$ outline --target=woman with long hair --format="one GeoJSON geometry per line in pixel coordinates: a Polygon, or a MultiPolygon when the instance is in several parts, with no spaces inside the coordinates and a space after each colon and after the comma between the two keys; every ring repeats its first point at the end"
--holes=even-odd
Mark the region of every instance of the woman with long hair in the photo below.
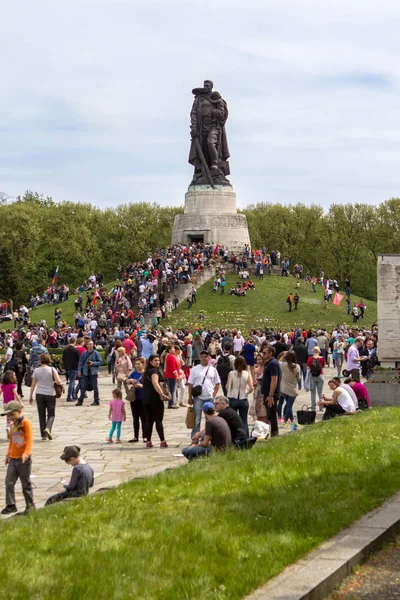
{"type": "Polygon", "coordinates": [[[150,448],[154,447],[151,441],[153,427],[154,423],[160,439],[160,447],[164,448],[168,447],[164,434],[163,422],[164,412],[164,402],[170,398],[164,392],[160,384],[166,382],[160,370],[160,360],[159,356],[154,354],[149,357],[143,376],[143,392],[142,399],[145,416],[145,431],[146,447],[150,448]]]}
{"type": "Polygon", "coordinates": [[[139,437],[140,421],[142,426],[142,431],[143,441],[146,442],[147,440],[145,436],[145,422],[143,402],[142,403],[143,395],[143,380],[146,360],[142,357],[140,358],[136,358],[134,362],[134,369],[129,376],[126,383],[135,386],[135,399],[130,404],[133,421],[134,437],[128,441],[134,443],[139,441],[139,437]]]}
{"type": "Polygon", "coordinates": [[[248,433],[248,411],[249,407],[248,396],[254,390],[253,381],[251,375],[247,369],[247,365],[243,356],[236,356],[234,363],[234,370],[228,374],[227,387],[227,396],[229,400],[229,406],[238,412],[242,420],[245,431],[248,433]]]}
{"type": "Polygon", "coordinates": [[[251,415],[254,411],[255,419],[263,422],[268,424],[267,412],[262,393],[261,392],[261,385],[264,369],[264,357],[262,353],[258,353],[255,360],[254,375],[254,392],[253,396],[254,408],[252,407],[250,411],[251,415]]]}
{"type": "Polygon", "coordinates": [[[292,408],[295,400],[298,394],[299,381],[301,381],[301,373],[300,366],[297,364],[296,355],[294,351],[283,352],[279,359],[281,370],[280,397],[277,408],[278,418],[278,422],[283,423],[285,426],[289,421],[293,421],[293,413],[292,408]],[[283,420],[282,417],[282,407],[285,400],[286,402],[283,412],[283,420]]]}
{"type": "Polygon", "coordinates": [[[126,355],[126,351],[124,347],[120,346],[117,351],[117,357],[115,363],[115,372],[117,376],[117,388],[121,391],[123,385],[124,385],[126,396],[129,391],[129,387],[127,383],[127,379],[132,370],[132,363],[130,357],[126,355]]]}

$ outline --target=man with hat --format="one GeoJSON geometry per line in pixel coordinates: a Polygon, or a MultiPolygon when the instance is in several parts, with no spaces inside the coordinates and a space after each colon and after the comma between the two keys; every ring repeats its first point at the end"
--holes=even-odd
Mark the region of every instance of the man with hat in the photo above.
{"type": "Polygon", "coordinates": [[[195,435],[191,446],[183,448],[182,453],[188,460],[193,460],[201,456],[207,456],[214,448],[219,450],[228,448],[232,442],[231,432],[229,426],[225,420],[216,414],[215,410],[215,406],[212,402],[206,401],[202,408],[206,421],[204,436],[199,433],[195,435]]]}
{"type": "Polygon", "coordinates": [[[22,489],[26,505],[25,514],[35,508],[33,499],[32,486],[30,479],[31,475],[31,454],[33,438],[32,430],[32,426],[29,420],[22,415],[23,405],[18,401],[9,401],[0,416],[7,416],[12,423],[10,430],[9,444],[5,459],[5,464],[8,465],[6,476],[6,505],[0,514],[9,514],[17,512],[15,501],[15,485],[19,477],[21,481],[22,489]]]}
{"type": "Polygon", "coordinates": [[[202,410],[204,403],[208,401],[212,401],[217,394],[220,386],[220,378],[216,368],[209,364],[210,356],[206,350],[200,351],[200,364],[195,366],[190,373],[188,381],[188,404],[194,408],[195,418],[195,425],[191,433],[192,438],[200,430],[202,410]]]}
{"type": "Polygon", "coordinates": [[[59,493],[49,497],[45,504],[46,506],[69,498],[75,498],[88,495],[90,486],[92,488],[94,481],[94,473],[92,467],[84,461],[80,455],[80,447],[72,445],[65,447],[60,459],[73,467],[70,481],[67,483],[63,482],[65,488],[64,492],[59,493]]]}

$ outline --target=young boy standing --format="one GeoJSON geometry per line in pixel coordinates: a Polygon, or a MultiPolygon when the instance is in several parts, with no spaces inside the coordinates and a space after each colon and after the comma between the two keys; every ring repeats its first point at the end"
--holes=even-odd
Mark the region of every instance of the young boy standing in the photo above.
{"type": "Polygon", "coordinates": [[[17,512],[15,501],[15,484],[19,478],[21,481],[22,489],[26,505],[25,514],[35,508],[33,498],[32,485],[30,480],[31,472],[31,454],[33,437],[32,432],[32,426],[30,422],[26,417],[22,416],[22,406],[20,402],[16,401],[9,401],[1,416],[8,416],[11,422],[9,445],[4,463],[8,466],[6,476],[6,506],[1,512],[1,514],[9,514],[17,512]]]}
{"type": "Polygon", "coordinates": [[[80,448],[77,446],[66,446],[60,458],[73,467],[70,483],[64,484],[65,491],[49,497],[45,504],[47,506],[54,503],[70,498],[85,496],[89,494],[89,488],[93,486],[94,480],[94,473],[92,467],[83,460],[80,455],[80,448]]]}

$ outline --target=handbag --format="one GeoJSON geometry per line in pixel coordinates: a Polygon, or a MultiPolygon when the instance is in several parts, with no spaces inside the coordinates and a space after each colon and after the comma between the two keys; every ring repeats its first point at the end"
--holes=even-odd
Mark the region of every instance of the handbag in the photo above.
{"type": "Polygon", "coordinates": [[[24,382],[25,386],[30,387],[31,387],[32,383],[32,372],[31,370],[27,370],[24,377],[24,382]]]}
{"type": "Polygon", "coordinates": [[[303,425],[310,425],[315,423],[316,415],[316,410],[312,410],[311,408],[306,405],[303,405],[302,410],[298,410],[297,413],[297,418],[298,424],[303,425]]]}
{"type": "Polygon", "coordinates": [[[187,410],[186,418],[185,423],[187,428],[189,429],[193,429],[195,424],[195,417],[194,410],[192,406],[189,406],[187,410]]]}
{"type": "Polygon", "coordinates": [[[161,388],[164,395],[168,397],[163,400],[165,401],[170,401],[172,398],[172,396],[169,388],[167,383],[165,381],[163,382],[159,382],[161,388]]]}
{"type": "Polygon", "coordinates": [[[52,371],[54,386],[56,398],[60,398],[64,392],[64,388],[62,384],[56,383],[54,376],[54,368],[52,368],[52,371]]]}
{"type": "Polygon", "coordinates": [[[204,382],[206,378],[208,373],[209,368],[208,366],[204,377],[202,381],[202,384],[197,385],[192,388],[192,395],[193,397],[197,397],[201,395],[204,382]]]}
{"type": "Polygon", "coordinates": [[[310,370],[308,368],[304,382],[304,388],[306,391],[310,391],[312,389],[313,385],[312,375],[310,370]]]}
{"type": "Polygon", "coordinates": [[[132,385],[127,394],[126,398],[129,403],[134,402],[136,399],[136,390],[134,385],[132,385]]]}

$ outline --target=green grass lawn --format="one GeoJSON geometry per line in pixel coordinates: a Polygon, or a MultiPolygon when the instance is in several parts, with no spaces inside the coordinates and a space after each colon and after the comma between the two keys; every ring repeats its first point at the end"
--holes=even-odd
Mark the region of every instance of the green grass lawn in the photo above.
{"type": "MultiPolygon", "coordinates": [[[[189,311],[185,300],[173,314],[169,323],[172,327],[189,327],[202,326],[207,328],[222,327],[239,327],[243,334],[251,328],[291,328],[296,326],[318,328],[322,326],[332,328],[337,324],[352,323],[353,317],[347,314],[347,308],[344,297],[339,308],[331,304],[324,310],[323,293],[323,287],[318,284],[316,293],[311,292],[311,287],[306,291],[304,281],[300,283],[298,311],[289,313],[286,300],[290,292],[295,292],[295,281],[294,277],[284,278],[277,276],[265,276],[263,281],[255,280],[256,290],[247,292],[247,297],[229,296],[230,287],[236,284],[237,279],[236,275],[228,275],[225,295],[221,296],[219,290],[216,294],[212,293],[212,279],[200,287],[197,294],[197,302],[189,311]],[[199,319],[200,314],[205,316],[204,320],[199,319]]],[[[366,302],[367,309],[363,320],[359,320],[358,325],[370,327],[377,318],[377,307],[375,302],[368,300],[366,302]]],[[[351,300],[359,302],[360,297],[353,296],[351,300]]]]}
{"type": "Polygon", "coordinates": [[[89,598],[100,600],[133,598],[143,600],[232,600],[239,599],[392,495],[400,489],[400,462],[399,443],[400,409],[386,408],[325,422],[256,446],[249,452],[232,451],[185,465],[148,479],[134,480],[106,493],[53,506],[24,517],[13,518],[0,524],[0,598],[18,600],[63,598],[63,600],[89,598]]]}
{"type": "MultiPolygon", "coordinates": [[[[70,325],[74,325],[74,317],[75,309],[74,302],[77,296],[70,293],[68,301],[54,305],[53,304],[39,305],[37,309],[30,311],[30,317],[32,324],[39,324],[42,319],[45,319],[48,327],[54,327],[54,312],[55,308],[61,308],[63,320],[64,320],[70,325]]],[[[0,324],[0,328],[5,329],[14,328],[14,321],[9,321],[0,324]]],[[[83,302],[83,307],[85,307],[87,292],[82,292],[83,302]]],[[[104,285],[109,291],[115,282],[112,282],[104,285]]]]}
{"type": "MultiPolygon", "coordinates": [[[[227,275],[226,295],[212,294],[212,278],[198,289],[197,302],[189,312],[185,299],[168,320],[161,323],[176,328],[202,326],[207,328],[220,327],[240,327],[244,333],[251,328],[291,328],[296,326],[317,328],[321,326],[332,328],[338,323],[352,323],[352,316],[348,316],[344,297],[340,308],[329,304],[325,311],[324,307],[322,286],[317,285],[317,294],[305,289],[303,280],[299,292],[300,299],[298,311],[289,313],[286,301],[288,294],[295,291],[295,279],[276,276],[265,276],[263,281],[256,281],[256,290],[248,292],[246,297],[229,296],[229,290],[237,281],[236,275],[227,275]],[[199,319],[200,314],[205,316],[204,320],[199,319]]],[[[32,323],[38,323],[44,318],[50,327],[54,325],[54,305],[46,305],[30,312],[32,323]]],[[[364,320],[358,320],[360,325],[370,327],[377,318],[377,307],[375,302],[368,300],[364,320]]],[[[70,295],[69,301],[56,306],[61,307],[63,317],[69,324],[73,324],[74,302],[76,296],[70,295]]],[[[13,321],[0,324],[2,328],[13,328],[13,321]]],[[[110,289],[114,283],[110,283],[105,286],[110,289]]],[[[353,296],[353,300],[359,300],[359,296],[353,296]]],[[[86,292],[82,297],[86,302],[86,292]]]]}

